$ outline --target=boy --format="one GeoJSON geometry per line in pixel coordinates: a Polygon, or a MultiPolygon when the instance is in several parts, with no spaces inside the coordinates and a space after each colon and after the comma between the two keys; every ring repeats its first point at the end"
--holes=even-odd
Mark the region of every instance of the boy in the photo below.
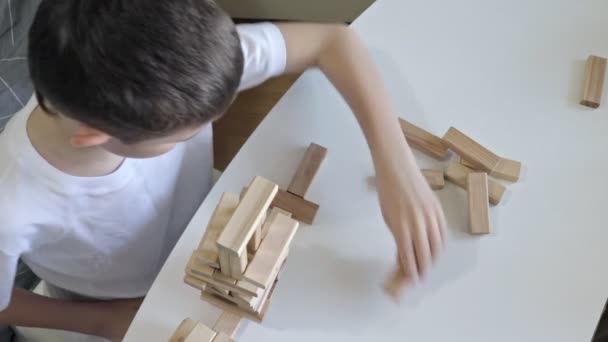
{"type": "Polygon", "coordinates": [[[210,188],[212,164],[211,123],[223,114],[237,92],[281,73],[300,72],[313,66],[321,69],[350,105],[368,142],[376,171],[381,210],[396,241],[403,284],[411,283],[424,275],[443,246],[445,223],[441,207],[422,176],[400,130],[392,107],[371,59],[353,32],[343,26],[311,24],[261,24],[236,26],[211,0],[42,0],[29,33],[29,64],[36,95],[9,123],[0,137],[0,214],[0,323],[67,330],[120,340],[162,264],[210,188]],[[12,287],[16,264],[20,257],[44,281],[52,299],[12,287]]]}

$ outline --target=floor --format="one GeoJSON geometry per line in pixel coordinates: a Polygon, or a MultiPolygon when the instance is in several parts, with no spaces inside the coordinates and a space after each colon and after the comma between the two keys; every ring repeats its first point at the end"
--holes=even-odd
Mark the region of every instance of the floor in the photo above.
{"type": "Polygon", "coordinates": [[[255,88],[241,92],[226,114],[214,124],[214,165],[217,170],[224,171],[227,166],[255,129],[289,88],[300,75],[287,75],[270,80],[255,88]]]}

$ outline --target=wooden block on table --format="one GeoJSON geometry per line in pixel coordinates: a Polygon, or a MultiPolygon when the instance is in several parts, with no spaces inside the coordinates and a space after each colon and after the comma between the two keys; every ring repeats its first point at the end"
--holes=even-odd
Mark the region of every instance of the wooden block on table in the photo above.
{"type": "Polygon", "coordinates": [[[185,339],[184,342],[212,342],[216,335],[216,332],[215,332],[205,325],[199,322],[185,339]]]}
{"type": "MultiPolygon", "coordinates": [[[[235,211],[217,240],[220,256],[220,266],[224,268],[223,262],[230,261],[230,265],[225,267],[230,268],[230,273],[233,277],[238,274],[242,274],[246,266],[246,247],[249,241],[255,232],[256,227],[260,224],[278,189],[277,185],[261,177],[256,177],[251,184],[245,194],[235,211]],[[230,254],[238,259],[230,258],[228,260],[222,259],[222,255],[230,254]],[[238,269],[231,269],[236,266],[238,269]]],[[[227,274],[223,270],[222,273],[227,274]]]]}
{"type": "Polygon", "coordinates": [[[468,197],[469,209],[470,231],[471,234],[487,234],[490,232],[488,199],[488,183],[487,174],[475,172],[468,174],[468,197]]]}
{"type": "Polygon", "coordinates": [[[224,251],[218,248],[218,253],[219,257],[218,258],[220,266],[220,272],[224,275],[230,277],[232,276],[232,271],[231,267],[232,263],[232,259],[231,255],[228,251],[224,251]]]}
{"type": "Polygon", "coordinates": [[[263,240],[266,236],[271,223],[276,217],[279,213],[292,218],[292,214],[289,212],[284,210],[277,207],[272,207],[274,208],[271,208],[266,220],[263,224],[261,229],[262,233],[262,238],[263,240]]]}
{"type": "Polygon", "coordinates": [[[183,342],[186,337],[192,332],[195,327],[197,323],[197,322],[189,318],[185,318],[180,324],[170,339],[169,342],[183,342]]]}
{"type": "Polygon", "coordinates": [[[314,143],[311,143],[308,148],[292,180],[287,189],[287,191],[297,196],[304,198],[318,171],[327,154],[327,149],[314,143]]]}
{"type": "Polygon", "coordinates": [[[212,269],[207,266],[199,265],[193,265],[192,267],[190,263],[186,271],[187,275],[196,278],[218,289],[226,290],[246,296],[250,296],[254,297],[258,295],[256,290],[249,290],[249,287],[239,287],[237,280],[231,278],[224,275],[219,272],[212,269]]]}
{"type": "Polygon", "coordinates": [[[446,159],[448,155],[448,149],[443,142],[442,139],[415,125],[403,119],[399,118],[399,122],[404,135],[408,143],[413,147],[430,156],[440,160],[446,159]]]}
{"type": "Polygon", "coordinates": [[[208,224],[207,229],[196,251],[198,260],[203,263],[215,268],[219,268],[218,248],[216,242],[222,231],[237,207],[239,202],[239,198],[238,195],[230,193],[224,193],[220,199],[218,205],[214,211],[208,224]]]}
{"type": "Polygon", "coordinates": [[[265,222],[266,218],[266,213],[264,213],[262,219],[256,228],[252,237],[249,242],[247,246],[247,249],[248,253],[255,253],[259,247],[262,239],[262,228],[265,222]]]}
{"type": "MultiPolygon", "coordinates": [[[[229,256],[230,260],[230,265],[231,277],[235,279],[241,279],[244,272],[248,264],[248,255],[246,251],[239,256],[231,255],[229,256]]],[[[222,251],[219,252],[222,253],[222,251]]]]}
{"type": "Polygon", "coordinates": [[[319,205],[285,191],[279,189],[272,203],[272,207],[277,207],[286,211],[292,213],[293,218],[307,224],[313,224],[316,214],[319,208],[319,205]]]}
{"type": "Polygon", "coordinates": [[[223,333],[229,336],[233,337],[239,326],[241,322],[242,317],[240,315],[236,315],[230,312],[223,312],[222,314],[216,322],[213,328],[213,330],[219,333],[223,333]]]}
{"type": "Polygon", "coordinates": [[[243,275],[243,279],[255,285],[264,289],[268,289],[276,277],[287,255],[290,244],[298,229],[298,222],[282,214],[278,214],[270,225],[269,232],[243,275]]]}
{"type": "MultiPolygon", "coordinates": [[[[467,179],[468,175],[474,171],[457,162],[452,162],[445,171],[445,175],[446,179],[464,189],[468,189],[467,183],[467,179]]],[[[501,200],[506,190],[505,186],[493,180],[489,179],[488,182],[489,202],[494,205],[498,204],[501,200]]]]}
{"type": "Polygon", "coordinates": [[[238,306],[242,306],[248,304],[238,296],[232,296],[228,293],[217,289],[212,287],[207,287],[207,288],[204,292],[211,295],[214,295],[221,298],[226,301],[238,306]]]}
{"type": "Polygon", "coordinates": [[[450,127],[443,138],[444,143],[463,158],[473,164],[483,168],[483,170],[489,172],[495,168],[501,158],[495,154],[466,135],[460,131],[453,127],[450,127]]]}
{"type": "Polygon", "coordinates": [[[517,161],[501,158],[498,163],[495,167],[490,173],[490,175],[497,178],[504,179],[510,181],[515,182],[519,179],[521,171],[521,163],[517,161]]]}
{"type": "Polygon", "coordinates": [[[440,190],[444,188],[445,184],[444,174],[443,171],[439,170],[423,169],[422,172],[428,183],[433,190],[440,190]]]}
{"type": "Polygon", "coordinates": [[[603,93],[603,87],[605,79],[607,60],[608,59],[596,56],[589,56],[586,64],[585,75],[585,80],[583,93],[583,97],[580,104],[592,108],[597,108],[600,106],[603,93]]]}
{"type": "Polygon", "coordinates": [[[213,341],[214,342],[234,342],[234,341],[231,337],[226,334],[219,332],[221,333],[218,333],[213,341]]]}

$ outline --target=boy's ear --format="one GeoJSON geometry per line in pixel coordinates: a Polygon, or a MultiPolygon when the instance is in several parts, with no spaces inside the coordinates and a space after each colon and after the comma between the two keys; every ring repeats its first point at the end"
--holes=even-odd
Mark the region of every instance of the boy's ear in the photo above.
{"type": "Polygon", "coordinates": [[[111,139],[111,136],[99,130],[83,124],[80,124],[75,133],[71,136],[70,143],[75,147],[82,148],[98,146],[103,144],[107,142],[111,139]]]}

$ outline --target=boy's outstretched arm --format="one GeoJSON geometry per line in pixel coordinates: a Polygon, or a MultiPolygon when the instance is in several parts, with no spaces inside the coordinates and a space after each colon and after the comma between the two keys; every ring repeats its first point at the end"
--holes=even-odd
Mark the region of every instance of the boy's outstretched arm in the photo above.
{"type": "Polygon", "coordinates": [[[383,216],[396,241],[400,266],[404,276],[400,278],[404,285],[416,281],[420,276],[424,276],[443,247],[446,224],[441,205],[421,174],[414,157],[400,129],[395,110],[384,86],[379,73],[368,52],[354,32],[346,26],[337,25],[287,23],[278,25],[284,37],[287,47],[287,72],[300,72],[310,67],[318,67],[332,83],[344,98],[354,113],[365,136],[370,149],[376,173],[380,205],[383,216]]]}
{"type": "Polygon", "coordinates": [[[8,307],[0,313],[0,324],[7,325],[33,327],[64,330],[99,336],[114,340],[122,340],[143,299],[143,298],[93,302],[80,302],[49,298],[31,292],[23,289],[15,288],[12,294],[12,300],[8,307]]]}

